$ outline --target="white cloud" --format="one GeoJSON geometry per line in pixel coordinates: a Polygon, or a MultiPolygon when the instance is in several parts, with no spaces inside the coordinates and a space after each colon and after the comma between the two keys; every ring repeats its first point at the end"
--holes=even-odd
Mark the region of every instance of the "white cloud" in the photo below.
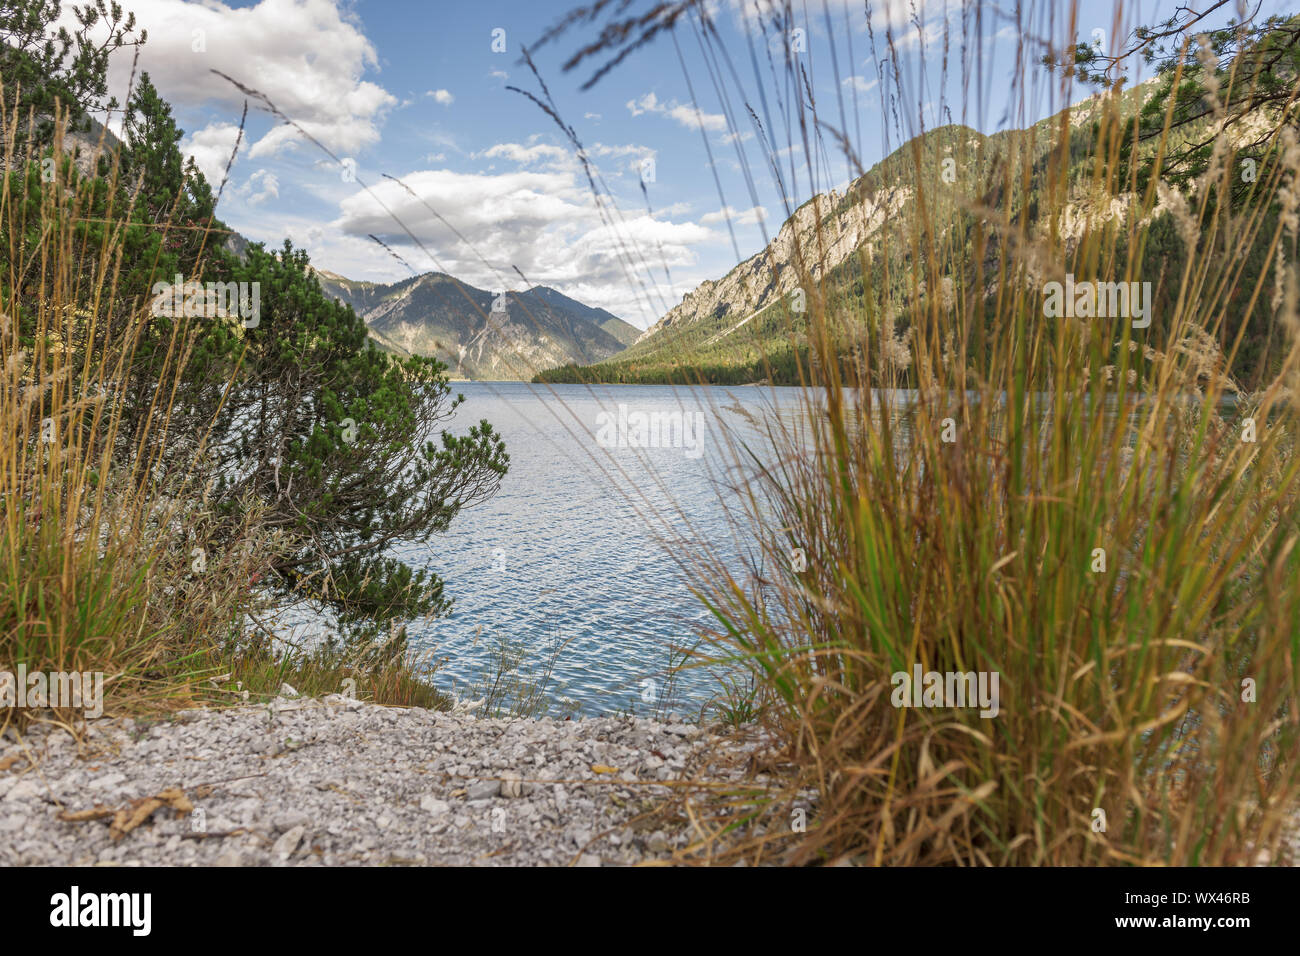
{"type": "MultiPolygon", "coordinates": [[[[523,166],[534,166],[551,170],[571,170],[576,172],[580,167],[579,157],[569,149],[538,142],[539,136],[535,134],[525,143],[499,143],[482,152],[470,154],[475,159],[505,159],[523,166]]],[[[610,145],[598,142],[584,148],[589,165],[604,175],[619,177],[629,172],[639,175],[642,160],[654,158],[658,153],[654,148],[636,144],[610,145]],[[608,167],[594,161],[608,158],[620,160],[608,167]]]]}
{"type": "MultiPolygon", "coordinates": [[[[146,71],[167,100],[188,106],[211,105],[238,116],[246,96],[210,69],[218,69],[265,95],[282,111],[328,147],[344,154],[353,153],[379,140],[379,124],[398,99],[363,75],[379,66],[376,52],[353,14],[335,0],[262,0],[254,6],[235,8],[217,0],[189,3],[182,0],[134,0],[128,5],[150,37],[141,50],[139,69],[146,71]]],[[[250,157],[272,156],[300,138],[292,128],[278,124],[251,146],[250,157]]],[[[121,97],[133,68],[130,55],[117,55],[110,70],[110,89],[121,97]]]]}
{"type": "Polygon", "coordinates": [[[654,160],[657,156],[657,150],[651,147],[635,144],[610,145],[597,142],[586,149],[589,159],[599,157],[627,161],[614,163],[611,168],[601,167],[602,171],[610,173],[613,177],[620,177],[627,173],[633,174],[639,180],[643,173],[641,164],[646,160],[654,160]]]}
{"type": "MultiPolygon", "coordinates": [[[[942,6],[936,2],[928,4],[923,0],[876,0],[870,7],[873,27],[878,31],[888,27],[897,28],[909,24],[914,8],[919,8],[923,17],[928,7],[942,6]]],[[[762,25],[772,30],[771,24],[788,9],[783,0],[728,0],[738,25],[748,19],[751,29],[762,25]]],[[[849,23],[860,32],[866,32],[866,17],[863,0],[829,0],[830,13],[837,26],[843,21],[846,11],[849,15],[849,23]]],[[[810,22],[817,31],[825,25],[820,15],[821,4],[817,4],[810,22]]],[[[797,14],[790,28],[807,28],[804,18],[797,14]]],[[[796,4],[794,10],[800,10],[800,5],[796,4]]]]}
{"type": "Polygon", "coordinates": [[[610,145],[597,142],[587,149],[590,155],[601,157],[614,157],[618,158],[630,156],[641,158],[654,157],[657,152],[654,148],[636,144],[610,145]]]}
{"type": "Polygon", "coordinates": [[[631,249],[666,251],[669,266],[693,262],[695,258],[684,249],[688,245],[717,240],[717,235],[712,231],[692,223],[676,223],[651,217],[647,214],[641,214],[612,226],[603,224],[585,233],[578,241],[579,248],[585,245],[589,253],[594,247],[612,256],[624,244],[631,249]]]}
{"type": "Polygon", "coordinates": [[[658,106],[656,95],[651,91],[643,96],[638,100],[629,100],[626,105],[628,109],[633,117],[641,115],[646,112],[656,110],[658,106]]]}
{"type": "MultiPolygon", "coordinates": [[[[235,124],[220,122],[211,124],[187,137],[181,144],[181,152],[188,157],[192,157],[198,167],[214,190],[218,188],[239,136],[239,129],[235,124]]],[[[246,149],[246,142],[242,148],[246,149]]]]}
{"type": "Polygon", "coordinates": [[[867,93],[876,87],[879,83],[878,79],[868,80],[860,75],[854,74],[842,80],[841,85],[846,87],[850,87],[858,93],[867,93]]]}
{"type": "Polygon", "coordinates": [[[485,158],[504,158],[522,165],[541,163],[548,166],[564,166],[574,162],[574,157],[566,150],[556,146],[540,143],[531,143],[527,145],[515,143],[500,143],[479,154],[485,158]]]}
{"type": "Polygon", "coordinates": [[[684,127],[716,132],[726,130],[728,125],[724,115],[705,113],[685,104],[681,104],[674,100],[667,103],[661,103],[654,92],[649,92],[639,99],[629,100],[626,105],[633,117],[648,113],[662,115],[672,119],[684,127]]]}
{"type": "Polygon", "coordinates": [[[279,198],[279,180],[275,174],[265,169],[258,169],[248,180],[241,192],[247,195],[247,200],[250,205],[258,205],[270,198],[279,198]]]}
{"type": "Polygon", "coordinates": [[[439,105],[450,106],[454,101],[454,95],[445,89],[439,89],[435,91],[428,91],[425,95],[434,99],[439,105]]]}
{"type": "Polygon", "coordinates": [[[737,210],[730,206],[726,206],[722,209],[703,215],[700,220],[701,225],[710,225],[729,221],[735,225],[756,225],[759,221],[767,219],[767,210],[761,206],[755,206],[747,210],[737,210]]]}
{"type": "Polygon", "coordinates": [[[501,174],[473,174],[428,169],[402,177],[419,200],[391,181],[381,182],[372,191],[438,259],[434,262],[410,242],[403,231],[371,197],[362,192],[343,199],[333,232],[356,238],[372,233],[392,243],[416,269],[441,269],[484,289],[520,285],[515,266],[531,281],[584,292],[581,301],[608,308],[617,315],[652,317],[636,294],[640,283],[626,272],[625,259],[630,253],[637,262],[644,251],[652,271],[695,264],[695,246],[718,241],[714,231],[693,222],[678,223],[640,213],[611,225],[603,221],[587,188],[573,170],[549,171],[520,170],[501,174]],[[438,216],[450,223],[464,238],[458,238],[438,216]]]}

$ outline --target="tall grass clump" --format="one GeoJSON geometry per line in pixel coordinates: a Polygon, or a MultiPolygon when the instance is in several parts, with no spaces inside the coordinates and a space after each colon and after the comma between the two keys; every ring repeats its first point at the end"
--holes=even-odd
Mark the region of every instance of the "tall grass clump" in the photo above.
{"type": "MultiPolygon", "coordinates": [[[[160,217],[136,207],[152,184],[127,180],[121,147],[104,133],[94,141],[57,116],[53,144],[37,150],[23,134],[42,118],[18,115],[13,92],[0,89],[0,477],[0,672],[104,674],[104,712],[117,714],[274,696],[287,683],[306,695],[344,692],[382,703],[445,708],[449,701],[428,682],[434,666],[393,641],[343,648],[325,639],[302,647],[268,628],[287,607],[265,584],[270,565],[288,552],[284,532],[265,519],[265,506],[248,497],[217,506],[212,489],[228,478],[208,448],[215,421],[243,372],[242,325],[229,315],[157,315],[152,308],[155,280],[171,284],[170,250],[198,248],[185,281],[200,281],[226,231],[207,222],[178,222],[182,195],[160,217]],[[223,323],[237,345],[226,362],[210,348],[215,323],[223,323]]],[[[74,708],[44,707],[29,700],[26,709],[0,708],[0,722],[77,718],[74,708]]]]}
{"type": "MultiPolygon", "coordinates": [[[[3,110],[3,178],[0,182],[0,361],[0,667],[14,674],[19,664],[31,672],[103,672],[107,707],[119,709],[172,696],[196,663],[184,661],[194,636],[231,619],[251,562],[241,557],[216,561],[199,586],[190,570],[186,537],[202,548],[202,510],[192,471],[163,473],[151,453],[169,441],[167,397],[185,370],[187,340],[181,332],[173,337],[151,385],[158,399],[130,429],[124,418],[148,296],[140,289],[135,312],[123,306],[118,283],[130,211],[94,201],[105,180],[84,176],[64,149],[65,121],[45,154],[17,151],[20,119],[29,129],[35,118],[3,110]]],[[[6,710],[0,720],[23,722],[44,709],[6,710]]],[[[64,707],[55,716],[68,721],[76,715],[64,707]]]]}
{"type": "MultiPolygon", "coordinates": [[[[1101,96],[1082,132],[1066,117],[998,145],[947,135],[932,156],[913,138],[904,179],[917,214],[880,237],[876,262],[861,262],[865,293],[857,315],[828,307],[825,294],[809,295],[809,412],[799,427],[770,423],[741,512],[765,543],[767,575],[759,602],[718,564],[703,595],[720,623],[714,637],[729,653],[748,660],[772,692],[800,785],[816,789],[820,801],[807,835],[783,840],[781,800],[766,807],[768,837],[799,861],[849,856],[866,863],[979,865],[1248,864],[1277,858],[1297,810],[1300,563],[1297,515],[1295,215],[1300,152],[1289,128],[1246,205],[1228,203],[1238,169],[1226,137],[1190,195],[1167,192],[1159,177],[1163,142],[1141,148],[1154,173],[1146,187],[1117,175],[1128,130],[1123,95],[1101,96]],[[1127,318],[1046,317],[1044,297],[1069,274],[1078,282],[1152,282],[1176,305],[1144,331],[1127,318]],[[1261,388],[1243,395],[1230,376],[1219,333],[1227,311],[1273,294],[1281,348],[1261,388]],[[979,707],[907,706],[893,677],[921,671],[997,674],[1001,696],[996,717],[981,717],[979,707]],[[1144,254],[1161,220],[1177,229],[1186,256],[1180,266],[1144,254]],[[1261,245],[1272,258],[1267,286],[1242,279],[1241,263],[1261,245]],[[952,156],[967,182],[952,191],[939,173],[938,156],[952,156]],[[1085,175],[1071,169],[1071,140],[1087,135],[1085,175]],[[856,329],[867,330],[848,362],[841,347],[856,329]],[[808,554],[807,571],[794,572],[788,556],[795,547],[808,554]]],[[[816,250],[802,249],[795,260],[804,288],[817,289],[816,250]]]]}
{"type": "MultiPolygon", "coordinates": [[[[21,117],[10,101],[3,113],[0,194],[0,668],[16,677],[20,664],[29,673],[103,673],[103,710],[112,714],[191,701],[196,682],[217,667],[212,649],[255,601],[249,585],[270,538],[258,531],[255,509],[237,517],[234,538],[246,546],[217,551],[208,546],[215,519],[204,506],[201,435],[180,436],[170,431],[171,399],[183,381],[195,331],[182,322],[157,342],[148,363],[141,358],[141,334],[149,322],[149,280],[127,275],[124,262],[139,224],[133,221],[129,192],[117,190],[118,158],[103,142],[79,144],[81,159],[75,163],[66,120],[57,124],[53,146],[43,152],[17,148],[19,129],[31,128],[37,117],[21,117]],[[164,465],[164,451],[179,447],[181,464],[164,465]]],[[[38,697],[25,708],[2,708],[0,723],[24,724],[38,715],[70,723],[81,713],[69,707],[43,707],[38,697]]]]}
{"type": "Polygon", "coordinates": [[[738,532],[760,543],[739,571],[720,546],[699,545],[681,559],[716,622],[707,633],[717,659],[743,663],[756,677],[778,740],[785,784],[720,808],[701,851],[717,860],[718,843],[750,860],[908,865],[1246,865],[1280,860],[1299,805],[1300,532],[1295,441],[1299,360],[1296,265],[1300,154],[1293,129],[1275,122],[1264,161],[1241,202],[1240,163],[1222,111],[1239,77],[1229,68],[1198,130],[1213,146],[1205,171],[1184,191],[1164,182],[1162,164],[1175,139],[1171,99],[1160,136],[1137,140],[1134,92],[1110,89],[1078,109],[1072,69],[1047,74],[1036,62],[1050,32],[1057,49],[1080,27],[1077,8],[1017,7],[1023,60],[1009,114],[1054,119],[990,137],[953,122],[943,94],[960,45],[963,75],[988,78],[982,17],[954,17],[942,27],[942,60],[920,86],[940,107],[923,109],[911,68],[922,25],[871,30],[884,140],[905,144],[869,175],[857,159],[846,103],[815,103],[806,76],[831,65],[789,52],[797,8],[777,1],[749,20],[751,50],[727,51],[705,5],[685,2],[608,29],[568,65],[605,50],[612,65],[660,31],[690,32],[708,65],[692,88],[718,92],[735,138],[750,130],[763,158],[749,172],[792,170],[791,154],[806,157],[805,183],[839,160],[856,176],[838,208],[818,209],[816,239],[795,244],[786,274],[756,279],[805,293],[807,311],[787,318],[804,397],[801,415],[764,414],[727,433],[738,474],[724,499],[738,532]],[[1149,281],[1158,307],[1148,327],[1132,316],[1068,317],[1045,313],[1050,284],[1149,281]],[[966,706],[909,706],[893,676],[925,672],[997,675],[997,716],[966,706]],[[1270,302],[1272,351],[1248,394],[1229,373],[1244,332],[1225,335],[1225,318],[1270,302]],[[864,231],[847,284],[821,266],[822,257],[860,219],[864,231]],[[766,91],[744,90],[733,64],[764,61],[773,71],[766,91]],[[791,815],[815,793],[806,831],[791,815]],[[1038,112],[1032,93],[1047,91],[1057,106],[1038,112]]]}

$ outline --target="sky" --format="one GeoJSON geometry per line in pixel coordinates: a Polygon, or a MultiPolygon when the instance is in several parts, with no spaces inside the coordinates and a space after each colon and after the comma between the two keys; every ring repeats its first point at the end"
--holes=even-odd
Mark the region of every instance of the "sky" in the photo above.
{"type": "MultiPolygon", "coordinates": [[[[1088,95],[1088,89],[1063,90],[1035,65],[1047,42],[1067,37],[1067,3],[1010,4],[873,0],[870,27],[862,0],[796,0],[788,28],[762,35],[759,19],[771,0],[709,0],[708,11],[726,57],[701,43],[698,19],[636,51],[587,91],[581,89],[599,60],[565,71],[563,61],[596,36],[605,21],[577,27],[545,46],[534,45],[577,1],[549,0],[121,0],[149,34],[138,58],[186,133],[182,146],[217,188],[236,145],[244,104],[248,117],[217,212],[250,240],[305,247],[315,266],[355,279],[389,281],[438,270],[490,291],[543,284],[646,328],[703,280],[716,279],[767,243],[790,212],[815,192],[844,187],[856,171],[832,137],[842,131],[865,169],[917,132],[955,120],[989,133],[1030,123],[1088,95]],[[822,149],[787,130],[780,113],[791,92],[768,71],[767,49],[782,63],[787,46],[801,67],[825,125],[822,149]],[[529,47],[553,102],[582,145],[587,164],[551,117],[511,85],[542,96],[541,87],[520,56],[529,47]],[[904,83],[900,89],[877,67],[891,33],[904,83]],[[286,124],[213,70],[265,95],[294,125],[286,124]],[[895,94],[899,109],[882,108],[883,92],[895,94]],[[587,169],[598,179],[599,200],[588,184],[587,169]],[[963,22],[969,39],[962,70],[963,22]]],[[[1173,2],[1129,3],[1118,30],[1113,3],[1086,0],[1078,5],[1075,37],[1111,48],[1133,23],[1151,23],[1173,12],[1173,2]]],[[[110,91],[122,98],[131,81],[132,57],[121,52],[110,67],[110,91]]]]}

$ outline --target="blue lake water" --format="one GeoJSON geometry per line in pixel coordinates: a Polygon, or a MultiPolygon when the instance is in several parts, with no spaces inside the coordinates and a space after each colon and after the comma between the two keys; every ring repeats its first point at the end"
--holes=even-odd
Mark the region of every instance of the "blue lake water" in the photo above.
{"type": "Polygon", "coordinates": [[[726,427],[747,429],[745,410],[797,408],[798,390],[751,387],[557,386],[475,382],[454,386],[467,398],[450,426],[458,432],[485,418],[502,434],[512,461],[496,497],[463,511],[441,539],[399,555],[442,576],[455,605],[451,617],[413,622],[408,629],[412,647],[444,660],[434,681],[463,697],[489,674],[500,640],[517,641],[527,652],[526,665],[536,668],[554,659],[549,697],[557,703],[550,712],[592,715],[663,710],[694,714],[721,688],[706,669],[678,672],[670,706],[664,707],[671,648],[691,646],[706,614],[668,548],[705,540],[730,561],[746,544],[728,519],[721,498],[737,475],[737,453],[725,439],[726,427]],[[660,428],[661,447],[634,447],[654,432],[638,431],[636,415],[657,415],[661,427],[680,417],[690,428],[660,428]]]}
{"type": "MultiPolygon", "coordinates": [[[[520,383],[453,383],[466,398],[449,426],[458,434],[484,418],[504,437],[511,466],[494,498],[461,511],[446,534],[425,545],[395,551],[407,562],[439,573],[454,604],[451,616],[408,624],[411,648],[441,662],[433,682],[459,697],[477,697],[495,670],[502,640],[514,644],[532,678],[553,659],[547,691],[551,714],[698,713],[722,688],[714,675],[724,669],[696,667],[669,674],[676,651],[696,646],[701,629],[712,622],[673,553],[707,546],[744,580],[743,555],[753,552],[752,531],[728,519],[727,504],[736,505],[734,489],[748,479],[737,437],[764,455],[755,424],[775,414],[789,424],[802,420],[804,396],[795,388],[535,385],[520,383]],[[636,415],[676,416],[690,428],[661,431],[662,447],[636,447],[634,419],[636,415]]],[[[898,407],[913,400],[915,392],[876,393],[885,405],[898,407]]],[[[905,441],[906,423],[900,423],[899,441],[905,441]]]]}

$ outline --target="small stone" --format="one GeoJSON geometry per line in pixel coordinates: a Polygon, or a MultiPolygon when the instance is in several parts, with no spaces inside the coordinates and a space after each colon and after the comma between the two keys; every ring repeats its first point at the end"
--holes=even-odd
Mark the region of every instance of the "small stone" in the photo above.
{"type": "Polygon", "coordinates": [[[8,792],[5,796],[5,800],[12,800],[17,801],[36,796],[40,793],[41,787],[38,781],[29,778],[21,780],[10,788],[8,792]]]}
{"type": "Polygon", "coordinates": [[[421,797],[419,803],[420,809],[436,816],[444,815],[450,811],[450,804],[446,801],[427,794],[421,797]]]}
{"type": "Polygon", "coordinates": [[[500,781],[494,780],[485,780],[474,783],[468,788],[467,799],[471,801],[489,799],[495,797],[499,794],[501,786],[500,781]]]}
{"type": "MultiPolygon", "coordinates": [[[[57,748],[39,728],[30,741],[42,759],[39,776],[16,764],[0,774],[0,865],[389,865],[627,865],[668,858],[690,844],[690,834],[667,824],[653,838],[628,822],[641,809],[642,791],[625,785],[634,777],[651,784],[681,776],[692,766],[701,778],[739,779],[740,771],[703,748],[703,732],[687,716],[656,723],[638,719],[508,720],[375,705],[333,695],[327,702],[304,697],[289,686],[269,704],[185,712],[180,718],[135,726],[114,719],[87,726],[94,759],[61,737],[57,748]],[[52,824],[47,796],[71,808],[112,807],[178,785],[205,811],[196,821],[160,812],[121,846],[111,842],[104,823],[52,824]],[[622,768],[617,775],[588,777],[592,764],[622,768]]],[[[0,757],[20,751],[0,741],[0,757]]]]}
{"type": "Polygon", "coordinates": [[[288,698],[295,698],[300,696],[299,692],[288,683],[281,683],[278,696],[288,698]]]}
{"type": "Polygon", "coordinates": [[[91,780],[87,785],[90,789],[105,790],[110,789],[120,784],[124,783],[127,779],[125,774],[115,772],[104,775],[91,780]]]}
{"type": "Polygon", "coordinates": [[[306,828],[300,825],[289,830],[276,840],[272,848],[272,855],[281,860],[287,860],[298,847],[303,838],[306,828]]]}
{"type": "Polygon", "coordinates": [[[304,826],[310,822],[310,818],[307,814],[300,811],[292,811],[279,814],[274,818],[273,824],[275,829],[281,832],[287,831],[297,827],[304,826]]]}

